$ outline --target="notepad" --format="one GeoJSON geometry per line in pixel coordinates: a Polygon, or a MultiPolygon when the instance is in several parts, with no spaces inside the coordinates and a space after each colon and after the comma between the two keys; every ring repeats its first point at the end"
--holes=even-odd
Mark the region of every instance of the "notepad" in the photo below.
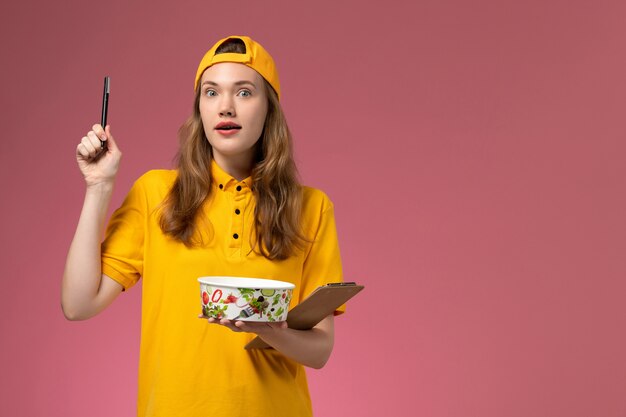
{"type": "MultiPolygon", "coordinates": [[[[305,299],[289,311],[287,318],[288,327],[297,330],[308,330],[312,328],[333,312],[339,307],[344,304],[362,290],[364,289],[364,285],[359,285],[354,282],[342,282],[338,283],[331,283],[317,288],[305,299]]],[[[246,345],[244,349],[273,349],[258,336],[246,345]]]]}

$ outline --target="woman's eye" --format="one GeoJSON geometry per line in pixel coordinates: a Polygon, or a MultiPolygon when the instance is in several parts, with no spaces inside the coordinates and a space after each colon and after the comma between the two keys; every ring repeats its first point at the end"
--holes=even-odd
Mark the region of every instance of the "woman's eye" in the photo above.
{"type": "MultiPolygon", "coordinates": [[[[212,97],[216,95],[217,94],[215,90],[210,89],[205,91],[205,95],[212,97]]],[[[251,92],[247,90],[242,90],[238,93],[241,95],[245,97],[247,97],[251,95],[251,92]]]]}

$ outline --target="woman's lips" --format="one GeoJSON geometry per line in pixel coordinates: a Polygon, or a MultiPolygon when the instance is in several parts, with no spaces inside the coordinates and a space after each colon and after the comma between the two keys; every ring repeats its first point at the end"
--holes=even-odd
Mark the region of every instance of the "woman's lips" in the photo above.
{"type": "Polygon", "coordinates": [[[230,136],[236,134],[240,129],[215,129],[217,132],[225,136],[230,136]]]}

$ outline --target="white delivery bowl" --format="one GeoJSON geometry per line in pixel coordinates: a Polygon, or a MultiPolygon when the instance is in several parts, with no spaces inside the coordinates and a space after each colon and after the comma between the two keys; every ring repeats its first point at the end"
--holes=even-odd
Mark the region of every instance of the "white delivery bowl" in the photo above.
{"type": "Polygon", "coordinates": [[[215,276],[199,277],[202,311],[204,316],[219,319],[225,318],[231,320],[263,322],[285,321],[295,285],[287,282],[265,279],[241,277],[215,276]]]}

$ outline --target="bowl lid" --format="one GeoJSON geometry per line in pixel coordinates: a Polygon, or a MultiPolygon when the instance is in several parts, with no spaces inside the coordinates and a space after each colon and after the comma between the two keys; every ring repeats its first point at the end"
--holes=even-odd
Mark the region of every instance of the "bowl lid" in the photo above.
{"type": "Polygon", "coordinates": [[[295,285],[291,283],[282,281],[267,279],[243,277],[219,276],[204,276],[197,279],[200,283],[217,286],[232,288],[242,288],[265,289],[294,289],[295,285]]]}

